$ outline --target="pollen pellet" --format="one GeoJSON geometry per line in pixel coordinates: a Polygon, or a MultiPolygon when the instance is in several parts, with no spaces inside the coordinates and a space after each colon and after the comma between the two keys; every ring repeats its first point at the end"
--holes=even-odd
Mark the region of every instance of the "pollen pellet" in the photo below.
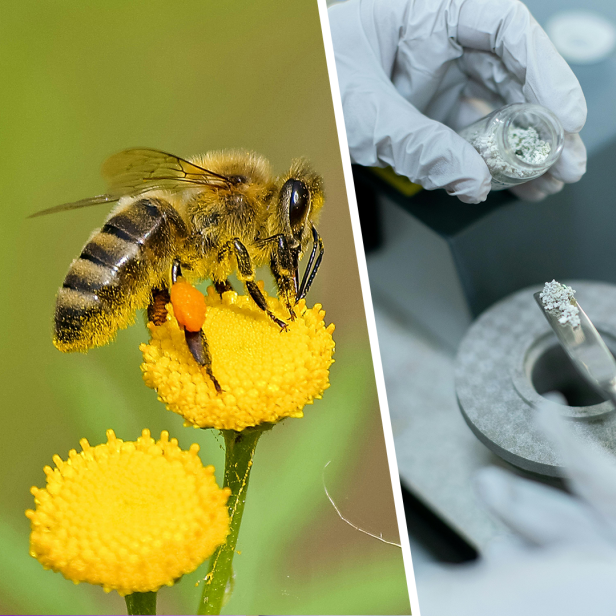
{"type": "Polygon", "coordinates": [[[170,296],[176,318],[179,324],[183,326],[187,331],[193,332],[200,331],[205,321],[206,308],[205,299],[202,293],[190,284],[184,281],[179,281],[172,285],[170,296]]]}

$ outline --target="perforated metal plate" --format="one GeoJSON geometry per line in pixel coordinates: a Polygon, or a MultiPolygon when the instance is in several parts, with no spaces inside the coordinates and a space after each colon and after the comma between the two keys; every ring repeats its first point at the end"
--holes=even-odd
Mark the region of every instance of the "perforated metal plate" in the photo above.
{"type": "MultiPolygon", "coordinates": [[[[497,303],[481,315],[469,329],[460,346],[456,360],[455,378],[458,401],[465,420],[477,437],[490,449],[505,460],[525,470],[549,476],[562,476],[561,466],[553,448],[534,424],[534,404],[544,399],[535,390],[531,379],[534,362],[548,349],[559,344],[533,298],[533,293],[542,289],[537,286],[524,289],[497,303]]],[[[569,420],[580,437],[616,453],[616,413],[610,401],[588,406],[566,406],[554,404],[561,414],[569,420]]],[[[590,318],[612,348],[616,347],[616,285],[598,282],[564,281],[576,290],[576,297],[590,318]]]]}

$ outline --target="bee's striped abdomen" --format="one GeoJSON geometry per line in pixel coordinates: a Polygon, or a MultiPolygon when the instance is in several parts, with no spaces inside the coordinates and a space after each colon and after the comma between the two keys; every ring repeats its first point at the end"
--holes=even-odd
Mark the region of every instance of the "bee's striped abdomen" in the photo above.
{"type": "Polygon", "coordinates": [[[108,219],[103,227],[91,237],[79,256],[71,265],[62,287],[58,292],[56,305],[54,342],[59,349],[65,351],[84,351],[94,346],[99,346],[109,341],[117,329],[125,327],[133,321],[135,311],[146,306],[149,301],[152,287],[160,282],[168,271],[179,240],[186,235],[184,224],[175,209],[166,202],[159,199],[141,199],[131,203],[108,219]]]}

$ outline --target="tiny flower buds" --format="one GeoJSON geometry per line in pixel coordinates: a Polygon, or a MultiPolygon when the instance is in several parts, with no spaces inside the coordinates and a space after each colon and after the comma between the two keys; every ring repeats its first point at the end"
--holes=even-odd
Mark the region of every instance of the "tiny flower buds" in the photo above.
{"type": "MultiPolygon", "coordinates": [[[[141,367],[146,384],[155,390],[168,409],[181,415],[188,424],[201,428],[229,429],[238,431],[265,423],[275,423],[285,417],[303,417],[303,407],[318,398],[329,385],[329,369],[333,361],[334,342],[332,338],[334,326],[323,323],[325,314],[319,303],[308,309],[303,299],[294,306],[298,317],[289,323],[284,333],[249,296],[226,291],[222,299],[210,285],[206,299],[208,315],[203,328],[212,358],[212,371],[221,385],[221,392],[217,391],[208,375],[196,364],[186,343],[185,334],[179,327],[180,319],[175,314],[159,327],[150,322],[151,341],[140,346],[144,360],[141,367]]],[[[274,314],[284,317],[286,309],[276,297],[266,297],[268,307],[274,314]]],[[[172,312],[176,309],[172,292],[172,312]]]]}
{"type": "Polygon", "coordinates": [[[135,442],[123,442],[109,429],[106,443],[92,447],[85,438],[81,440],[82,453],[71,450],[67,462],[54,455],[55,469],[46,466],[47,488],[32,488],[37,508],[25,512],[31,523],[30,553],[46,568],[61,572],[66,579],[100,585],[107,591],[115,590],[121,595],[156,591],[163,585],[171,586],[183,575],[194,570],[224,542],[229,532],[229,517],[226,505],[230,489],[220,489],[216,483],[212,466],[204,467],[198,455],[198,444],[183,451],[165,430],[157,442],[146,429],[135,442]]]}

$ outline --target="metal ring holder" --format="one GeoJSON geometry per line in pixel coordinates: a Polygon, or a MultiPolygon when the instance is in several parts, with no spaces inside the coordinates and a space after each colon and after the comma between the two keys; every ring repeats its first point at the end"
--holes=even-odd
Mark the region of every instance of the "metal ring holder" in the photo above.
{"type": "MultiPolygon", "coordinates": [[[[536,403],[546,400],[541,394],[554,390],[564,392],[571,406],[552,403],[564,417],[573,422],[575,431],[584,439],[597,444],[616,454],[616,410],[611,402],[603,400],[575,371],[533,299],[533,294],[541,287],[528,287],[502,300],[482,314],[469,329],[460,346],[456,360],[455,379],[459,406],[469,427],[486,446],[506,461],[527,471],[554,477],[562,476],[562,467],[552,447],[533,423],[536,403]]],[[[567,282],[577,291],[576,296],[604,338],[609,348],[616,354],[616,286],[605,282],[567,282]]]]}

